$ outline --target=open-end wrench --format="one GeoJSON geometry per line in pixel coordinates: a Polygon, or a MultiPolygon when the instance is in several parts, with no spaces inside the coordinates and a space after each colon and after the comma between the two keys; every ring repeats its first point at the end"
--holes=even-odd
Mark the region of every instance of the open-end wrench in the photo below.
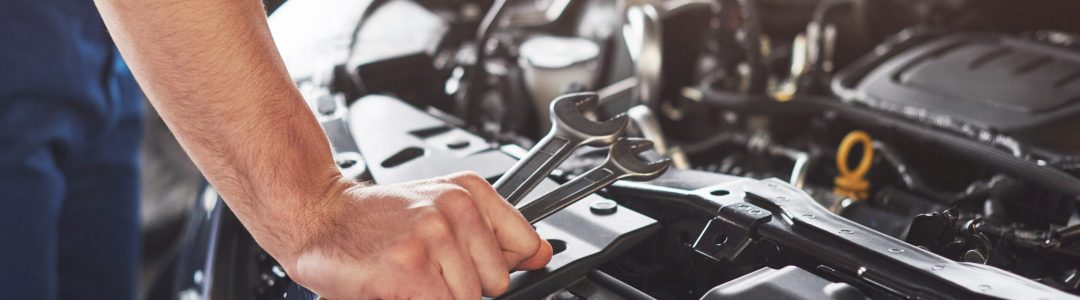
{"type": "Polygon", "coordinates": [[[649,140],[620,138],[611,145],[608,156],[603,164],[583,174],[542,196],[523,205],[519,210],[530,224],[534,224],[540,220],[611,184],[620,179],[641,180],[648,180],[656,178],[664,172],[670,164],[670,159],[666,158],[655,162],[645,162],[637,155],[652,148],[654,144],[649,140]]]}
{"type": "Polygon", "coordinates": [[[599,103],[597,94],[589,92],[563,95],[552,102],[550,115],[552,127],[548,134],[535,145],[524,157],[492,185],[508,202],[515,205],[532,190],[577,148],[584,145],[600,147],[611,144],[621,134],[627,123],[628,118],[624,115],[620,115],[607,121],[601,122],[593,121],[586,117],[586,113],[594,114],[599,103]]]}

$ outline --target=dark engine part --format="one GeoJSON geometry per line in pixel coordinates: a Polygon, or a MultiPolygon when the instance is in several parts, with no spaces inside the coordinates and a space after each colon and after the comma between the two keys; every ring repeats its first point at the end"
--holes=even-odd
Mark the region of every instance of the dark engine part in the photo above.
{"type": "Polygon", "coordinates": [[[855,286],[872,298],[894,298],[967,299],[984,298],[1019,299],[1023,298],[1044,299],[1069,298],[1069,294],[1000,269],[980,264],[953,261],[883,234],[831,213],[803,191],[776,179],[756,180],[695,171],[673,170],[656,180],[644,183],[620,182],[612,187],[612,195],[633,209],[640,202],[696,207],[700,211],[709,211],[714,215],[693,244],[694,251],[719,261],[729,261],[739,265],[780,267],[794,265],[813,270],[826,277],[855,286]]]}
{"type": "Polygon", "coordinates": [[[947,128],[998,144],[1017,153],[1022,153],[1021,145],[1029,145],[1037,150],[1049,151],[1066,155],[1076,155],[1080,146],[1080,132],[1072,129],[1080,125],[1080,50],[1008,35],[987,33],[983,34],[952,34],[922,42],[928,38],[914,39],[906,44],[898,45],[887,53],[866,58],[836,79],[833,91],[844,98],[908,117],[932,125],[947,128]],[[1007,141],[1014,136],[1020,143],[1007,141]]]}
{"type": "MultiPolygon", "coordinates": [[[[448,22],[438,15],[417,3],[410,1],[395,0],[393,1],[375,1],[366,8],[368,13],[358,25],[352,42],[351,51],[345,64],[337,67],[338,87],[351,99],[370,93],[391,93],[410,100],[421,99],[436,100],[441,93],[441,84],[436,80],[438,72],[435,66],[436,52],[443,43],[444,38],[450,29],[448,22]]],[[[432,103],[421,103],[428,106],[432,103]]]]}

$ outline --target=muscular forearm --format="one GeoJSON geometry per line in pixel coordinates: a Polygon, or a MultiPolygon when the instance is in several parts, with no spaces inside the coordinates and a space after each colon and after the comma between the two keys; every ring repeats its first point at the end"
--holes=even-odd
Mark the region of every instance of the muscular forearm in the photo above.
{"type": "Polygon", "coordinates": [[[148,97],[189,155],[260,245],[280,262],[292,280],[330,298],[396,299],[479,299],[482,293],[496,297],[508,288],[510,270],[542,268],[551,257],[552,246],[542,241],[526,220],[480,176],[466,173],[394,185],[362,187],[342,178],[333,163],[327,140],[290,79],[273,44],[261,5],[258,0],[96,0],[105,22],[148,97]]]}
{"type": "Polygon", "coordinates": [[[343,189],[325,137],[288,75],[274,45],[259,1],[223,0],[150,1],[142,0],[95,0],[108,28],[148,98],[200,169],[258,241],[279,259],[291,257],[301,244],[305,217],[293,215],[307,211],[330,193],[343,189]]]}

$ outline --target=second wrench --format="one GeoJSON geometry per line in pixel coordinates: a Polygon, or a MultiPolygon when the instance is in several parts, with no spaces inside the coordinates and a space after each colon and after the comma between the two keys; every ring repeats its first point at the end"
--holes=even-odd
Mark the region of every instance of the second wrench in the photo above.
{"type": "Polygon", "coordinates": [[[670,159],[666,158],[655,162],[644,162],[637,155],[653,148],[653,143],[647,140],[619,138],[610,148],[608,157],[603,164],[579,176],[542,196],[523,205],[519,210],[530,224],[534,224],[542,219],[611,184],[620,179],[641,180],[648,180],[656,178],[664,172],[670,164],[670,159]]]}

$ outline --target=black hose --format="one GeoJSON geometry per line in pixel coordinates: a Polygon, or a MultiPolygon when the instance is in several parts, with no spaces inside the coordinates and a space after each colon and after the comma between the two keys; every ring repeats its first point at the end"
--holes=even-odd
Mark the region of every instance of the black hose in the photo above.
{"type": "Polygon", "coordinates": [[[911,169],[901,157],[889,146],[885,143],[880,141],[874,141],[873,146],[876,152],[880,153],[882,158],[889,163],[900,177],[902,182],[909,188],[914,190],[918,190],[926,186],[925,182],[917,172],[911,169]]]}
{"type": "Polygon", "coordinates": [[[875,113],[846,106],[838,102],[829,105],[844,116],[853,121],[865,124],[871,124],[894,129],[912,136],[920,137],[930,142],[940,145],[957,153],[964,153],[963,157],[985,164],[1048,189],[1054,190],[1067,194],[1080,202],[1080,179],[1060,170],[1040,165],[1030,161],[1018,158],[987,145],[962,137],[922,125],[917,125],[905,120],[880,113],[875,113]]]}
{"type": "Polygon", "coordinates": [[[746,134],[739,132],[725,131],[709,137],[699,142],[684,144],[680,144],[679,147],[685,153],[690,155],[699,154],[711,150],[715,147],[723,145],[736,145],[745,146],[749,140],[749,138],[746,134]]]}
{"type": "Polygon", "coordinates": [[[989,196],[994,185],[986,180],[979,180],[972,183],[963,191],[957,192],[951,192],[938,190],[927,184],[917,172],[908,166],[904,160],[888,145],[880,141],[873,141],[873,147],[887,163],[891,165],[906,187],[910,189],[931,197],[945,204],[953,206],[982,199],[984,200],[989,196]]]}
{"type": "Polygon", "coordinates": [[[1016,226],[982,221],[973,222],[969,230],[976,233],[986,233],[1011,242],[1016,245],[1027,247],[1047,248],[1051,247],[1055,247],[1061,243],[1061,238],[1051,231],[1036,229],[1023,229],[1016,226]]]}
{"type": "Polygon", "coordinates": [[[586,277],[599,285],[624,298],[630,300],[654,300],[656,299],[643,292],[599,270],[590,270],[586,277]]]}
{"type": "Polygon", "coordinates": [[[485,89],[487,73],[484,65],[488,55],[487,50],[487,45],[496,26],[496,23],[504,13],[507,0],[494,0],[491,7],[489,8],[477,29],[476,54],[474,63],[468,75],[467,87],[462,92],[462,98],[465,103],[465,108],[462,112],[467,125],[472,126],[479,126],[480,120],[479,118],[480,104],[482,96],[481,90],[485,89]]]}
{"type": "Polygon", "coordinates": [[[763,93],[766,89],[768,69],[765,55],[762,51],[761,36],[761,22],[757,7],[753,0],[737,0],[739,7],[739,11],[742,18],[742,29],[745,35],[744,46],[746,53],[746,61],[750,68],[750,72],[748,78],[747,91],[753,93],[763,93]]]}

